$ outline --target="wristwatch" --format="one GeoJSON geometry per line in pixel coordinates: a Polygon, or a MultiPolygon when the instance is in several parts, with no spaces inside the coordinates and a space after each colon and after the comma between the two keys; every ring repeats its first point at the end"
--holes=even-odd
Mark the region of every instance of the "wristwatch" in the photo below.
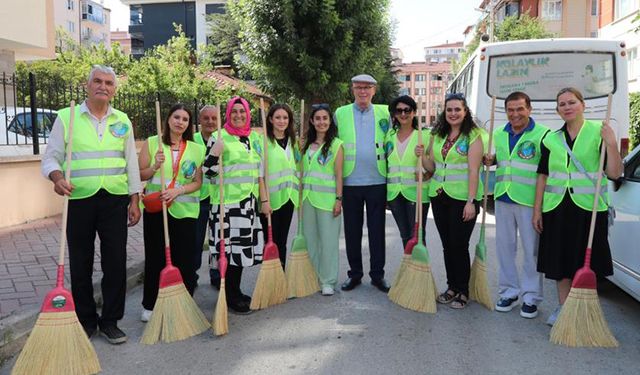
{"type": "Polygon", "coordinates": [[[342,196],[336,196],[336,200],[341,201],[342,201],[342,196]]]}

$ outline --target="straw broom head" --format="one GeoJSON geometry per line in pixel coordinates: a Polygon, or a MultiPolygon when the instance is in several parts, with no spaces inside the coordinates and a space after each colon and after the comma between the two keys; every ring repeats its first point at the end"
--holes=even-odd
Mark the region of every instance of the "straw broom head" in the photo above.
{"type": "Polygon", "coordinates": [[[486,263],[485,261],[486,255],[485,232],[485,227],[481,225],[480,238],[476,246],[474,259],[471,267],[469,287],[469,297],[484,306],[489,310],[493,310],[494,306],[489,289],[488,283],[486,263]]]}

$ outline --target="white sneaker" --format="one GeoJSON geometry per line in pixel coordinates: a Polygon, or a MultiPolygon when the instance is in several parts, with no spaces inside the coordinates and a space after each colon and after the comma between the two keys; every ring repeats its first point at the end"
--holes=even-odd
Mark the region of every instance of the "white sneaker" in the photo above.
{"type": "Polygon", "coordinates": [[[562,308],[562,305],[558,305],[549,317],[546,322],[547,325],[552,326],[554,325],[559,315],[562,308]]]}
{"type": "Polygon", "coordinates": [[[148,322],[150,319],[153,311],[152,310],[148,310],[143,308],[140,319],[141,319],[142,322],[148,322]]]}
{"type": "Polygon", "coordinates": [[[322,295],[325,296],[329,296],[334,295],[334,289],[331,287],[327,286],[323,286],[321,292],[322,295]]]}

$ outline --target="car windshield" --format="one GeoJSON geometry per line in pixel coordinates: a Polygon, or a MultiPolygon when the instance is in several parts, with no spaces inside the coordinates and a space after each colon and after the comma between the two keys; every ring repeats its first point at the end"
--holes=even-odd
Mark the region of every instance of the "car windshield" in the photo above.
{"type": "MultiPolygon", "coordinates": [[[[8,129],[10,131],[27,137],[32,136],[32,120],[30,112],[24,112],[16,115],[9,124],[8,129]]],[[[37,112],[38,133],[40,137],[48,137],[56,116],[56,114],[47,112],[37,112]]]]}

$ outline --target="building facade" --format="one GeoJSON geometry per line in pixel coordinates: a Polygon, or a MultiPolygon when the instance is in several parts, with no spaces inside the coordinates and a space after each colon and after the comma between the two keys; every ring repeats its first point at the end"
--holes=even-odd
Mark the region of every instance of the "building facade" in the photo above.
{"type": "Polygon", "coordinates": [[[199,45],[206,44],[208,31],[206,19],[208,14],[224,13],[225,0],[121,0],[122,4],[129,5],[130,11],[130,22],[129,31],[131,38],[131,52],[134,57],[142,57],[145,51],[165,43],[176,34],[173,24],[182,25],[182,30],[191,41],[192,47],[195,48],[199,45]]]}
{"type": "Polygon", "coordinates": [[[111,48],[116,48],[116,44],[122,53],[128,56],[131,55],[131,37],[128,31],[124,31],[116,30],[116,31],[110,31],[111,48]]]}
{"type": "Polygon", "coordinates": [[[433,125],[436,121],[438,114],[444,109],[444,96],[449,83],[453,78],[451,71],[451,64],[448,62],[432,63],[420,62],[412,62],[398,65],[396,76],[400,84],[399,95],[409,95],[419,103],[417,115],[420,125],[433,125]]]}
{"type": "Polygon", "coordinates": [[[626,45],[626,54],[628,61],[628,68],[629,92],[640,92],[640,34],[634,30],[640,26],[638,22],[633,22],[640,12],[640,0],[600,0],[599,31],[599,37],[607,39],[618,39],[623,41],[626,45]]]}
{"type": "Polygon", "coordinates": [[[424,48],[425,54],[425,61],[432,63],[437,63],[450,62],[454,61],[458,59],[460,54],[464,52],[463,42],[448,43],[439,45],[426,47],[424,48]]]}
{"type": "Polygon", "coordinates": [[[53,0],[54,8],[54,17],[55,27],[57,31],[61,31],[66,34],[66,38],[63,38],[59,35],[56,42],[56,48],[63,49],[68,47],[64,40],[68,38],[75,44],[85,46],[89,46],[101,44],[106,47],[110,47],[110,30],[111,18],[110,9],[105,7],[101,1],[95,0],[53,0]]]}

